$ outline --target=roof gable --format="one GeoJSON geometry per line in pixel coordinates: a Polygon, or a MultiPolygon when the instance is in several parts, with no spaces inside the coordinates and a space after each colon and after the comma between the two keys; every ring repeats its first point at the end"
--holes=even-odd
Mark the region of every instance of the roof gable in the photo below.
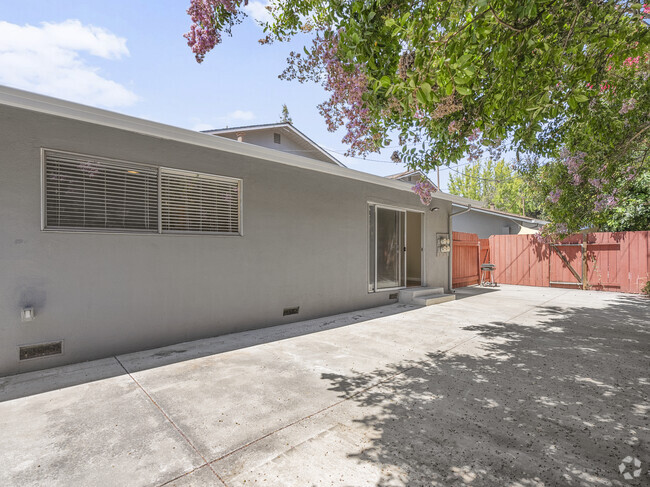
{"type": "Polygon", "coordinates": [[[302,156],[345,167],[343,164],[290,123],[286,122],[279,123],[232,127],[203,131],[204,133],[265,147],[302,156]]]}

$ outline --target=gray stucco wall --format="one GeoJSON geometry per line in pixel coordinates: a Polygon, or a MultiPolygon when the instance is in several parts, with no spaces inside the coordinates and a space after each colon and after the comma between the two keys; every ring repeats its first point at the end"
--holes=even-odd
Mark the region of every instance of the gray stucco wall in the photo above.
{"type": "Polygon", "coordinates": [[[487,238],[492,235],[519,234],[520,226],[514,222],[506,218],[471,211],[460,215],[453,217],[453,231],[472,233],[478,234],[479,238],[487,238]]]}
{"type": "MultiPolygon", "coordinates": [[[[0,270],[0,376],[181,342],[390,303],[388,292],[367,293],[368,240],[367,201],[419,210],[423,208],[413,193],[284,165],[0,105],[0,270]],[[41,232],[40,151],[42,147],[235,177],[243,179],[243,236],[151,235],[41,232]],[[18,362],[18,346],[63,339],[64,355],[18,362]],[[25,305],[35,306],[36,320],[21,324],[20,309],[25,305]],[[300,314],[282,318],[283,307],[300,306],[300,314]]],[[[426,285],[447,286],[447,257],[435,255],[435,232],[446,232],[449,202],[435,201],[442,211],[425,213],[426,251],[426,285]]]]}

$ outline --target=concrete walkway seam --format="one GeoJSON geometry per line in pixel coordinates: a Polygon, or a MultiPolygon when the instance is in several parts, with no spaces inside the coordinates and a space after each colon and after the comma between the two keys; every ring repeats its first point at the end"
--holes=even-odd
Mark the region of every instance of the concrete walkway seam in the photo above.
{"type": "Polygon", "coordinates": [[[207,465],[214,474],[225,487],[228,487],[225,482],[210,464],[205,457],[196,447],[188,437],[166,413],[147,391],[144,388],[133,376],[115,355],[114,358],[131,379],[148,398],[151,402],[160,412],[165,418],[178,432],[195,452],[199,455],[204,462],[204,464],[197,467],[189,472],[187,472],[176,478],[180,478],[207,465]]]}

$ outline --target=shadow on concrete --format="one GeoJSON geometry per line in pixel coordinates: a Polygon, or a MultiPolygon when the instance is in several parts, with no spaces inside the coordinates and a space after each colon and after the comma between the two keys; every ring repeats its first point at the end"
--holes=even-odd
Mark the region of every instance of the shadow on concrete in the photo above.
{"type": "Polygon", "coordinates": [[[485,287],[478,285],[456,288],[453,291],[456,296],[456,300],[460,300],[479,295],[482,295],[499,292],[499,287],[485,287]]]}
{"type": "Polygon", "coordinates": [[[301,336],[352,325],[370,320],[398,314],[419,308],[417,306],[396,303],[391,305],[378,307],[309,320],[296,322],[180,343],[168,346],[125,354],[107,358],[3,377],[0,377],[0,402],[10,400],[106,379],[181,362],[301,336]]]}
{"type": "Polygon", "coordinates": [[[347,455],[362,464],[369,463],[381,468],[382,476],[377,487],[438,485],[525,486],[648,485],[650,464],[650,300],[621,294],[614,302],[602,308],[583,307],[566,309],[555,306],[543,306],[512,320],[464,327],[477,333],[477,337],[444,354],[431,354],[424,360],[391,366],[373,373],[345,376],[323,373],[322,378],[341,397],[372,408],[373,414],[357,420],[367,430],[370,446],[347,455]],[[640,478],[628,481],[618,472],[621,461],[629,455],[643,461],[643,472],[640,478]],[[380,385],[367,389],[370,385],[383,380],[380,385]]]}

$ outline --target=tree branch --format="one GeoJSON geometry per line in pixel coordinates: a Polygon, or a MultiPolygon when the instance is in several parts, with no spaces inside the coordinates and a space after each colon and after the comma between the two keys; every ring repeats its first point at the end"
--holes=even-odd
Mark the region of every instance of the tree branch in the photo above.
{"type": "Polygon", "coordinates": [[[490,11],[493,15],[499,24],[500,24],[518,33],[520,33],[524,31],[515,27],[507,23],[499,18],[499,17],[491,5],[492,4],[488,4],[488,7],[490,11]]]}

